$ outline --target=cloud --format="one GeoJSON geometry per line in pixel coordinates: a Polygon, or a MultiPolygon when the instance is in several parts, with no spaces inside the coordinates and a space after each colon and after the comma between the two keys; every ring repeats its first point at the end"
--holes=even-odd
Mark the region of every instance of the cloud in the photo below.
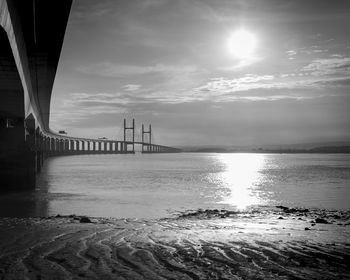
{"type": "Polygon", "coordinates": [[[115,64],[108,62],[101,62],[103,63],[92,64],[78,67],[77,70],[85,74],[101,76],[118,78],[130,76],[134,75],[155,74],[159,74],[168,75],[185,72],[189,73],[197,71],[197,67],[193,65],[170,65],[158,64],[147,66],[131,65],[119,64],[115,64]]]}
{"type": "Polygon", "coordinates": [[[350,58],[348,57],[334,57],[334,56],[330,58],[320,59],[316,59],[314,60],[309,64],[304,67],[303,67],[302,71],[307,72],[314,76],[337,75],[335,74],[342,75],[347,75],[347,77],[350,73],[350,58]]]}
{"type": "MultiPolygon", "coordinates": [[[[330,95],[341,95],[345,94],[334,89],[349,86],[349,76],[328,76],[324,74],[323,76],[309,75],[301,72],[295,73],[275,75],[258,75],[248,74],[234,79],[230,79],[222,77],[210,79],[208,82],[201,86],[192,90],[192,98],[195,100],[208,100],[215,102],[235,101],[244,100],[257,101],[262,100],[271,101],[283,99],[307,99],[330,95]]],[[[344,60],[342,64],[338,63],[327,64],[327,69],[344,69],[347,67],[344,60]]],[[[325,69],[322,73],[329,73],[325,69]]]]}
{"type": "Polygon", "coordinates": [[[275,80],[275,77],[271,75],[264,75],[260,76],[251,74],[247,74],[242,77],[234,79],[227,79],[222,77],[218,78],[213,78],[208,82],[204,85],[194,89],[194,93],[200,98],[208,98],[213,97],[226,96],[230,93],[235,93],[253,90],[258,89],[266,89],[275,87],[275,82],[271,83],[271,81],[275,80]]]}
{"type": "Polygon", "coordinates": [[[289,50],[285,52],[288,54],[286,55],[290,56],[294,56],[298,53],[294,50],[289,50]]]}
{"type": "Polygon", "coordinates": [[[126,84],[128,85],[124,85],[122,88],[123,90],[128,91],[135,91],[139,90],[142,86],[137,84],[126,84]]]}

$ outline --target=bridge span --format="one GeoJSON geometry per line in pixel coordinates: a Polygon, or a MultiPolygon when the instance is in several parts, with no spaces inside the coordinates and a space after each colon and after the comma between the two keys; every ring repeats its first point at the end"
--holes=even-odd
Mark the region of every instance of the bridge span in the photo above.
{"type": "Polygon", "coordinates": [[[178,149],[142,141],[137,143],[134,138],[130,141],[126,139],[122,141],[103,139],[92,139],[71,137],[54,132],[49,128],[50,105],[52,90],[72,2],[72,0],[0,0],[0,191],[6,190],[31,189],[35,187],[36,174],[41,170],[44,159],[49,156],[81,154],[118,153],[135,153],[134,145],[141,145],[143,153],[179,152],[178,149]],[[131,151],[128,147],[132,147],[131,151]]]}

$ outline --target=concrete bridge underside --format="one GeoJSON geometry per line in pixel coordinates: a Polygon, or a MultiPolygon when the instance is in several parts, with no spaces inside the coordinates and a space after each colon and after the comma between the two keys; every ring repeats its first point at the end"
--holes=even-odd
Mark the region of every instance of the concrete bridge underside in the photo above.
{"type": "Polygon", "coordinates": [[[45,157],[56,155],[107,153],[129,153],[128,146],[136,144],[146,145],[146,152],[178,152],[179,150],[169,147],[152,144],[147,146],[147,144],[124,141],[115,141],[86,139],[63,136],[50,130],[49,126],[50,104],[52,90],[71,6],[73,0],[0,0],[0,190],[29,189],[34,188],[36,175],[40,170],[45,157]]]}

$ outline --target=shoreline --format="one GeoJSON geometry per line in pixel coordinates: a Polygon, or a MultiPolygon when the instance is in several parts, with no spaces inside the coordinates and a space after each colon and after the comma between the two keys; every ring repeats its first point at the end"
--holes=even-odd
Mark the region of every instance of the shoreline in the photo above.
{"type": "Polygon", "coordinates": [[[177,217],[151,220],[140,219],[88,218],[83,222],[81,217],[73,215],[38,218],[0,218],[0,279],[7,279],[195,279],[329,279],[350,278],[350,211],[333,211],[300,209],[277,206],[274,211],[250,212],[240,212],[212,209],[188,211],[177,217]]]}

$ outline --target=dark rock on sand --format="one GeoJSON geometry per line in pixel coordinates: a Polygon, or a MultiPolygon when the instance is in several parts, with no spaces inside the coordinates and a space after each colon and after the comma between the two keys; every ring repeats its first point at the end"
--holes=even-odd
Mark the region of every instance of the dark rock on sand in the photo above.
{"type": "Polygon", "coordinates": [[[322,218],[316,218],[315,221],[315,223],[323,224],[327,224],[330,223],[326,220],[322,218]]]}
{"type": "Polygon", "coordinates": [[[80,218],[80,223],[92,223],[92,220],[91,222],[90,218],[84,216],[80,218]]]}

